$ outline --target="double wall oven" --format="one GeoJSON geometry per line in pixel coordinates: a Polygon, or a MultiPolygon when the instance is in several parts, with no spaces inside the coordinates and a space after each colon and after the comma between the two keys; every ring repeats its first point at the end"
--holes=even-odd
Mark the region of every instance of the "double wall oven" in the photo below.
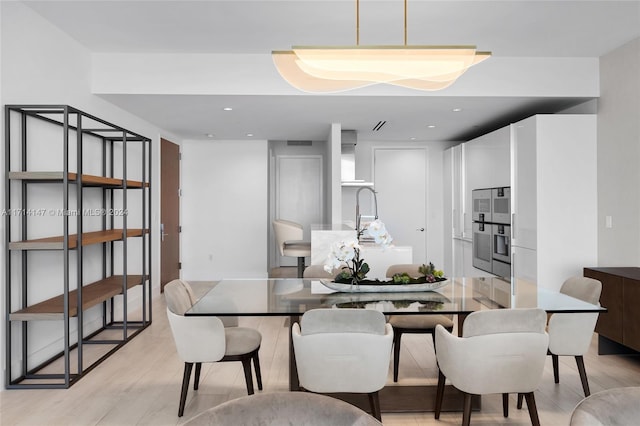
{"type": "Polygon", "coordinates": [[[511,277],[511,235],[510,222],[511,214],[510,187],[476,189],[472,191],[473,231],[473,266],[477,268],[501,277],[511,277]]]}

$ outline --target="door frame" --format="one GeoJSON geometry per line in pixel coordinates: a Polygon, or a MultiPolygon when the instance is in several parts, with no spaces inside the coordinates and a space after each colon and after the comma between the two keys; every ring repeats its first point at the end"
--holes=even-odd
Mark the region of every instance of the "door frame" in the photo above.
{"type": "MultiPolygon", "coordinates": [[[[428,219],[428,213],[430,205],[429,196],[429,150],[427,146],[421,145],[380,145],[372,147],[371,158],[371,174],[374,181],[374,190],[375,188],[375,184],[376,168],[375,170],[376,154],[377,151],[402,151],[419,150],[424,151],[425,158],[425,162],[424,166],[425,174],[424,186],[425,190],[424,221],[424,231],[423,235],[424,245],[424,259],[430,259],[429,254],[428,240],[427,237],[430,227],[430,223],[428,219]]],[[[415,251],[413,255],[415,259],[415,251]]],[[[381,219],[384,223],[384,218],[381,219]]]]}
{"type": "MultiPolygon", "coordinates": [[[[178,156],[177,160],[178,169],[177,178],[178,180],[177,185],[180,189],[181,181],[181,161],[180,157],[181,153],[180,145],[175,143],[170,140],[160,137],[160,174],[159,172],[160,187],[159,226],[158,224],[159,237],[158,241],[159,245],[159,258],[160,262],[159,269],[159,279],[160,291],[162,294],[164,287],[170,280],[163,282],[163,266],[165,262],[163,262],[163,243],[162,239],[164,210],[166,207],[163,202],[164,188],[162,186],[163,176],[167,175],[163,171],[163,148],[167,146],[166,144],[171,144],[177,146],[178,156]]],[[[177,235],[177,242],[178,262],[177,277],[173,278],[181,278],[181,272],[180,266],[181,256],[181,235],[179,230],[180,226],[181,210],[181,204],[179,192],[175,195],[178,203],[175,203],[177,211],[177,222],[178,229],[175,230],[177,235]]],[[[165,230],[169,232],[171,230],[165,230]]]]}

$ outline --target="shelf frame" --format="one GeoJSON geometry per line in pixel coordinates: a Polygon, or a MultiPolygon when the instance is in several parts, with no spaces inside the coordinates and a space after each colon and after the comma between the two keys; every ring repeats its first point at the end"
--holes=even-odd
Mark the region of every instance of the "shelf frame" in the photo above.
{"type": "Polygon", "coordinates": [[[151,242],[151,139],[138,134],[67,105],[5,105],[5,207],[9,211],[12,200],[12,183],[20,188],[20,211],[29,211],[27,187],[31,184],[62,184],[63,212],[62,236],[28,239],[28,216],[23,216],[20,221],[18,241],[12,241],[11,214],[5,213],[6,236],[5,241],[6,285],[5,298],[6,374],[5,385],[6,389],[39,388],[68,388],[140,332],[150,325],[152,317],[152,291],[150,250],[151,242]],[[121,191],[122,210],[127,211],[127,193],[128,189],[140,191],[142,228],[128,229],[128,214],[122,214],[122,228],[114,228],[114,217],[102,214],[102,230],[84,232],[83,192],[85,188],[98,188],[102,190],[102,211],[114,207],[114,192],[121,191]],[[29,253],[34,250],[61,250],[63,257],[63,289],[58,296],[27,306],[29,298],[29,253]],[[60,127],[62,131],[62,171],[29,171],[27,160],[29,123],[34,119],[60,127]],[[29,367],[29,321],[63,321],[63,350],[35,367],[29,367]],[[83,174],[83,138],[88,135],[102,142],[102,175],[83,174]],[[84,283],[83,257],[85,246],[100,244],[102,253],[102,279],[91,283],[84,283]],[[137,237],[142,238],[142,275],[128,275],[128,238],[137,237]],[[127,148],[130,143],[140,143],[142,179],[138,181],[127,179],[127,148]],[[131,321],[128,312],[128,289],[141,285],[142,320],[131,321]],[[102,327],[88,335],[84,335],[84,310],[101,305],[102,327]],[[19,170],[13,170],[11,162],[12,119],[19,114],[20,163],[19,170]],[[110,344],[115,346],[100,358],[84,366],[83,344],[110,344]],[[20,371],[14,374],[12,341],[15,323],[20,323],[21,350],[20,371]],[[93,339],[101,332],[114,328],[122,329],[122,338],[115,340],[93,339]],[[63,358],[63,373],[46,374],[38,372],[59,358],[63,358]],[[114,177],[115,144],[121,145],[122,177],[114,177]],[[16,251],[20,252],[20,277],[12,279],[12,256],[16,251]],[[19,281],[21,306],[17,308],[12,305],[13,281],[19,281]],[[121,274],[115,275],[115,243],[121,246],[121,274]],[[70,171],[70,144],[76,142],[75,171],[70,171]],[[120,298],[122,307],[122,321],[115,321],[115,298],[120,298]],[[77,318],[76,342],[72,344],[71,318],[77,318]],[[74,192],[78,214],[70,214],[70,197],[74,192]],[[73,373],[71,367],[71,351],[77,351],[77,365],[73,373]],[[76,223],[77,234],[70,234],[70,221],[73,217],[76,223]],[[71,274],[76,276],[77,288],[69,289],[71,274]],[[76,252],[75,266],[71,266],[70,252],[76,252]]]}

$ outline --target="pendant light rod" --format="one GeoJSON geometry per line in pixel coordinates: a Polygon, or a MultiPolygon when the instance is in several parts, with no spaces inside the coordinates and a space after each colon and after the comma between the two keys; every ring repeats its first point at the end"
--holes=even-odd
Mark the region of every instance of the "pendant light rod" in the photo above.
{"type": "Polygon", "coordinates": [[[407,1],[409,0],[404,0],[404,45],[407,46],[407,1]]]}
{"type": "MultiPolygon", "coordinates": [[[[356,46],[359,46],[360,36],[360,6],[359,8],[360,1],[356,0],[356,46]]],[[[408,17],[407,11],[408,5],[408,0],[404,0],[404,36],[403,38],[404,42],[404,46],[408,45],[407,27],[408,17]]]]}
{"type": "Polygon", "coordinates": [[[356,0],[356,44],[358,47],[359,43],[360,36],[359,25],[360,20],[359,17],[359,9],[360,11],[359,4],[359,0],[356,0]]]}

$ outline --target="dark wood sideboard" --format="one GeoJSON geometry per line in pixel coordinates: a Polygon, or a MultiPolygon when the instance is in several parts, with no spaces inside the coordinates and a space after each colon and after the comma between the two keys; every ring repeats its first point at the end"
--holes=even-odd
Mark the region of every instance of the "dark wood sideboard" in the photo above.
{"type": "Polygon", "coordinates": [[[640,352],[640,267],[585,267],[584,276],[596,279],[602,282],[602,292],[600,300],[601,305],[607,308],[607,313],[600,314],[596,327],[596,331],[599,335],[598,354],[627,353],[640,352]]]}

